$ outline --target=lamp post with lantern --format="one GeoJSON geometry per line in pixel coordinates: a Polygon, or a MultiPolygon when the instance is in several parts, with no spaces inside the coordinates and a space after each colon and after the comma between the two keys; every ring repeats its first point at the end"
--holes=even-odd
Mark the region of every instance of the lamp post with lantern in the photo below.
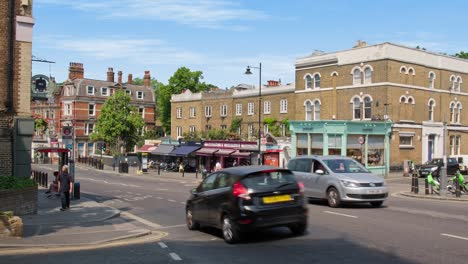
{"type": "Polygon", "coordinates": [[[260,62],[258,67],[254,66],[247,66],[245,74],[248,75],[252,75],[251,68],[260,70],[259,71],[259,87],[258,102],[259,106],[258,119],[258,165],[262,165],[261,158],[261,114],[262,108],[261,104],[262,100],[261,87],[261,81],[262,67],[262,63],[260,62]]]}

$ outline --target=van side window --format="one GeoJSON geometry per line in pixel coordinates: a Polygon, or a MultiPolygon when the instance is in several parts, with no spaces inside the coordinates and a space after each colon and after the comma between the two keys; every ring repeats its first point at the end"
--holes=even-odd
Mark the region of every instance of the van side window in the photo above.
{"type": "Polygon", "coordinates": [[[287,165],[287,168],[292,171],[296,171],[296,160],[290,160],[287,165]]]}
{"type": "Polygon", "coordinates": [[[296,162],[296,166],[295,171],[301,172],[305,172],[310,173],[311,171],[311,159],[297,159],[296,162]]]}
{"type": "Polygon", "coordinates": [[[328,174],[326,169],[324,167],[319,161],[315,160],[313,162],[313,171],[315,174],[317,170],[321,170],[324,171],[325,174],[328,174]]]}

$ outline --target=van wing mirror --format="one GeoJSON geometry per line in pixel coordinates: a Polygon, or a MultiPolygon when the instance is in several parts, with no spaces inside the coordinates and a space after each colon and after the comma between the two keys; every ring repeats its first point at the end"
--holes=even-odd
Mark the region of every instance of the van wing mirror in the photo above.
{"type": "Polygon", "coordinates": [[[317,174],[322,175],[324,174],[324,171],[320,169],[318,169],[314,172],[317,174]]]}

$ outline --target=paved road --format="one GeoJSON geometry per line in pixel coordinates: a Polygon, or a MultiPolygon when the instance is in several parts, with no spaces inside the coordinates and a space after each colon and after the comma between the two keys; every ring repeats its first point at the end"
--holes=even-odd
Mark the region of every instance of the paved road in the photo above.
{"type": "MultiPolygon", "coordinates": [[[[53,262],[82,263],[245,263],[288,263],[465,263],[468,258],[468,203],[463,203],[405,198],[392,195],[383,208],[372,208],[366,205],[359,205],[336,209],[329,208],[323,202],[313,201],[309,204],[309,227],[306,236],[293,237],[287,228],[278,228],[250,236],[244,244],[229,245],[222,241],[220,231],[206,228],[201,231],[187,231],[184,221],[184,204],[190,190],[197,185],[194,179],[136,176],[119,176],[78,168],[77,171],[83,195],[119,209],[123,212],[122,216],[150,229],[166,231],[168,235],[160,241],[128,245],[123,244],[114,247],[88,250],[80,250],[70,253],[61,252],[8,256],[2,256],[2,263],[32,263],[53,262]]],[[[389,184],[394,193],[408,189],[408,184],[402,180],[389,184]]]]}

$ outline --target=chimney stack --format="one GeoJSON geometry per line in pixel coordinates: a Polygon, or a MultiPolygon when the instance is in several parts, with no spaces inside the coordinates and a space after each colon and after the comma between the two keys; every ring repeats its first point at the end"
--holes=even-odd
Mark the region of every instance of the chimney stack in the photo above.
{"type": "Polygon", "coordinates": [[[76,79],[83,79],[84,77],[84,70],[83,65],[82,63],[70,62],[69,65],[69,77],[67,77],[71,80],[76,79]]]}
{"type": "Polygon", "coordinates": [[[122,82],[122,71],[118,71],[118,83],[121,84],[122,82]]]}
{"type": "Polygon", "coordinates": [[[268,80],[268,86],[272,86],[271,87],[275,86],[279,86],[280,82],[275,80],[268,80]]]}
{"type": "Polygon", "coordinates": [[[146,87],[150,87],[151,84],[151,80],[150,71],[146,70],[148,71],[145,71],[144,78],[144,86],[146,87]]]}
{"type": "Polygon", "coordinates": [[[110,82],[114,82],[114,77],[115,75],[113,71],[113,68],[109,67],[108,69],[107,76],[107,81],[110,82]]]}
{"type": "Polygon", "coordinates": [[[128,74],[128,79],[127,83],[130,84],[132,84],[133,80],[132,79],[132,74],[128,74]]]}
{"type": "Polygon", "coordinates": [[[353,48],[358,48],[367,46],[367,42],[359,40],[358,40],[356,44],[353,48]]]}

